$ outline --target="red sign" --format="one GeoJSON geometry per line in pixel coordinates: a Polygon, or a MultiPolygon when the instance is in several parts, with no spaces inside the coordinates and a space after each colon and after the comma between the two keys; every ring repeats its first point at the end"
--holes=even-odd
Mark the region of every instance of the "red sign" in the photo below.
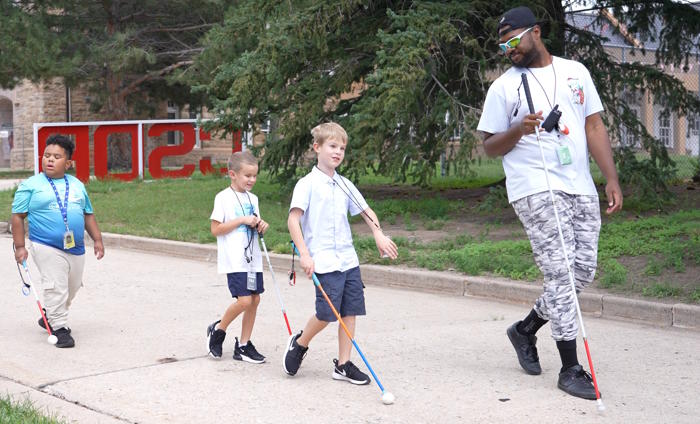
{"type": "MultiPolygon", "coordinates": [[[[74,136],[76,146],[72,158],[76,172],[76,177],[86,183],[90,176],[90,128],[96,126],[93,137],[93,160],[94,174],[98,179],[113,178],[125,181],[131,181],[144,174],[140,166],[144,145],[139,126],[149,125],[147,137],[157,137],[166,132],[180,132],[182,136],[182,143],[177,145],[166,145],[155,147],[147,159],[148,169],[153,179],[166,178],[189,177],[196,169],[195,164],[188,163],[176,170],[163,170],[162,165],[163,158],[170,156],[180,156],[189,154],[196,146],[195,120],[181,120],[171,123],[160,121],[132,121],[91,123],[35,124],[35,149],[36,155],[35,164],[41,172],[41,161],[37,159],[42,156],[48,137],[54,134],[74,136]],[[111,174],[107,168],[109,134],[127,133],[131,140],[131,157],[132,169],[128,172],[111,174]]],[[[204,158],[199,161],[199,169],[204,174],[215,172],[210,159],[204,158]]],[[[242,147],[240,130],[233,133],[232,152],[240,151],[242,147]]],[[[210,140],[212,135],[200,128],[199,133],[200,140],[210,140]]],[[[227,173],[227,168],[221,168],[220,173],[227,173]]]]}

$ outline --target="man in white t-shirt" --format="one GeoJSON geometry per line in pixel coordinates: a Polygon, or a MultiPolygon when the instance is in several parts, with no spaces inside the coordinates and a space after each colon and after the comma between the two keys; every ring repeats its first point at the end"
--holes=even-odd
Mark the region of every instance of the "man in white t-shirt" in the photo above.
{"type": "Polygon", "coordinates": [[[527,317],[508,328],[507,334],[516,351],[520,364],[527,373],[538,376],[541,372],[536,346],[535,332],[549,321],[562,363],[558,383],[559,388],[574,396],[595,400],[596,394],[590,376],[579,364],[576,351],[578,325],[574,295],[569,279],[535,130],[540,125],[540,136],[551,187],[555,197],[570,266],[574,275],[578,293],[593,280],[597,264],[597,249],[600,226],[600,213],[598,195],[590,173],[589,152],[595,160],[607,181],[605,189],[608,201],[607,214],[621,210],[622,195],[607,133],[600,115],[603,108],[588,71],[581,63],[550,55],[542,41],[541,29],[530,8],[518,7],[506,12],[499,23],[500,50],[514,65],[492,83],[487,94],[478,128],[483,134],[484,151],[490,156],[503,156],[508,198],[528,234],[536,262],[544,277],[544,291],[527,317]],[[521,74],[527,75],[535,114],[529,111],[521,74]]]}

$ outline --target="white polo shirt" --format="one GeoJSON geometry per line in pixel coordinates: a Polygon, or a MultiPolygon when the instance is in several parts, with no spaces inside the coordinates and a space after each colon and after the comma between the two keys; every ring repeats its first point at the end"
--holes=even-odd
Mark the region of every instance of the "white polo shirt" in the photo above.
{"type": "MultiPolygon", "coordinates": [[[[262,257],[259,245],[257,232],[253,231],[252,250],[252,263],[246,263],[244,251],[250,236],[250,227],[242,225],[228,233],[217,237],[217,267],[218,273],[223,274],[252,271],[263,272],[262,257]]],[[[224,223],[237,218],[254,214],[260,215],[257,196],[250,192],[242,193],[235,192],[229,187],[216,194],[213,211],[209,219],[224,223]]]]}
{"type": "Polygon", "coordinates": [[[352,236],[348,218],[348,211],[354,216],[369,208],[368,204],[352,182],[335,172],[333,179],[314,166],[311,172],[299,180],[295,186],[290,206],[290,211],[294,208],[302,209],[301,225],[305,242],[313,260],[315,271],[319,273],[326,273],[336,271],[346,271],[359,265],[359,260],[353,246],[352,236]]]}

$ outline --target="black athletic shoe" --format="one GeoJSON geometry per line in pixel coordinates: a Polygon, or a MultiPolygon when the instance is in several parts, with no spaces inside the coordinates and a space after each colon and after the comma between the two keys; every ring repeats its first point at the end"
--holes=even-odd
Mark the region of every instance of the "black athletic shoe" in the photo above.
{"type": "Polygon", "coordinates": [[[286,374],[293,376],[296,374],[308,350],[308,347],[302,347],[297,343],[297,339],[302,335],[303,331],[301,331],[297,334],[290,336],[287,347],[283,359],[283,367],[286,374]]]}
{"type": "Polygon", "coordinates": [[[57,342],[55,346],[59,348],[71,348],[75,346],[75,342],[70,333],[70,329],[66,328],[67,327],[63,327],[59,329],[58,328],[55,332],[51,333],[57,337],[57,342]]]}
{"type": "MultiPolygon", "coordinates": [[[[39,317],[38,322],[38,324],[42,329],[46,330],[46,328],[44,322],[43,317],[39,317]]],[[[54,330],[50,323],[49,326],[49,327],[52,333],[54,332],[54,330]]],[[[43,308],[44,316],[46,316],[46,312],[45,308],[43,308]]],[[[67,328],[67,329],[70,334],[70,328],[67,328]]],[[[48,322],[48,318],[47,316],[47,320],[48,322]]]]}
{"type": "Polygon", "coordinates": [[[234,360],[241,360],[247,362],[259,364],[265,362],[265,356],[261,355],[256,349],[251,340],[249,340],[247,344],[241,347],[237,338],[235,338],[235,343],[233,357],[234,360]]]}
{"type": "Polygon", "coordinates": [[[360,385],[365,385],[370,383],[370,378],[365,374],[358,369],[351,361],[347,361],[345,364],[339,365],[337,359],[333,359],[334,367],[334,371],[332,375],[334,380],[340,380],[347,381],[353,384],[360,385]]]}
{"type": "Polygon", "coordinates": [[[593,384],[591,375],[583,369],[581,365],[575,365],[559,373],[558,388],[571,395],[577,397],[590,400],[596,400],[595,388],[593,384]]]}
{"type": "Polygon", "coordinates": [[[216,325],[221,321],[219,320],[216,321],[208,326],[207,331],[208,345],[209,355],[215,358],[221,358],[222,354],[222,347],[226,334],[226,332],[220,329],[216,329],[216,325]]]}
{"type": "Polygon", "coordinates": [[[507,335],[516,351],[519,362],[521,366],[528,374],[535,375],[541,374],[541,368],[536,346],[537,337],[533,335],[524,335],[518,332],[517,326],[520,322],[520,320],[507,329],[507,335]]]}

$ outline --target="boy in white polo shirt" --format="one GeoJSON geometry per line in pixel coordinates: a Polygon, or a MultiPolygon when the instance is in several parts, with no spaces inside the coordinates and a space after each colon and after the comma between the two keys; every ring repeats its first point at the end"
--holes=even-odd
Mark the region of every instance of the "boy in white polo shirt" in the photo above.
{"type": "MultiPolygon", "coordinates": [[[[292,239],[299,251],[301,266],[309,278],[315,272],[324,290],[354,338],[356,315],[365,315],[364,288],[361,278],[358,258],[353,246],[352,237],[347,215],[348,211],[353,215],[361,214],[372,231],[380,253],[394,259],[398,256],[396,245],[382,232],[377,218],[353,183],[338,174],[335,170],[343,160],[348,138],[344,129],[336,123],[325,123],[312,128],[313,146],[318,161],[311,172],[298,181],[293,193],[288,220],[288,226],[292,239]]],[[[320,291],[316,289],[316,313],[308,321],[303,331],[290,336],[283,360],[284,371],[291,376],[296,374],[307,351],[310,340],[336,318],[320,291]]],[[[360,385],[368,384],[371,380],[350,361],[352,343],[339,325],[338,330],[339,357],[334,360],[333,379],[346,381],[360,385]]]]}

